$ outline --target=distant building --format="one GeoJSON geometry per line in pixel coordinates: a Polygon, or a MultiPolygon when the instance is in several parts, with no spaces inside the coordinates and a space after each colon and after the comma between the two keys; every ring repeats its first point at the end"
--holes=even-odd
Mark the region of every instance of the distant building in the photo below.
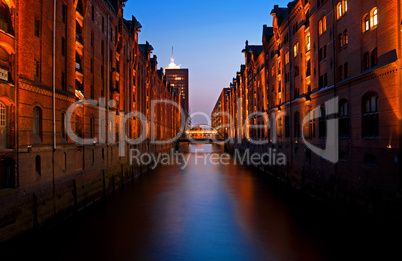
{"type": "Polygon", "coordinates": [[[187,115],[189,112],[189,73],[188,69],[182,69],[181,70],[180,65],[175,65],[173,56],[172,54],[171,62],[168,67],[165,68],[166,79],[168,83],[170,83],[171,87],[172,87],[178,90],[181,96],[182,100],[181,104],[187,115]]]}

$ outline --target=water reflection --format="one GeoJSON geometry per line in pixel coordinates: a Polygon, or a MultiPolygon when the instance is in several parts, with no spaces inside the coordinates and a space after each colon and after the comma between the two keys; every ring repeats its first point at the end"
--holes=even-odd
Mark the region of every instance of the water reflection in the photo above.
{"type": "Polygon", "coordinates": [[[347,220],[306,198],[267,178],[256,174],[251,168],[235,165],[195,164],[195,156],[215,152],[223,153],[219,147],[211,145],[192,145],[183,152],[191,156],[188,166],[184,169],[179,166],[166,166],[146,175],[108,198],[106,202],[80,214],[48,232],[39,238],[25,239],[9,249],[24,247],[27,251],[14,251],[13,255],[35,258],[70,260],[242,260],[325,260],[364,259],[378,255],[395,254],[399,241],[384,239],[384,235],[389,235],[381,225],[371,226],[369,230],[364,226],[356,226],[359,222],[347,220]]]}

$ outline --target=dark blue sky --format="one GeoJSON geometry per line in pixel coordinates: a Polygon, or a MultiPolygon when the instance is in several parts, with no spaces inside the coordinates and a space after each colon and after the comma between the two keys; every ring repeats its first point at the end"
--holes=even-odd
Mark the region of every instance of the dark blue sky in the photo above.
{"type": "MultiPolygon", "coordinates": [[[[241,52],[247,39],[250,44],[261,44],[263,24],[272,25],[272,18],[270,12],[275,4],[286,6],[288,1],[277,0],[273,1],[252,0],[246,1],[211,0],[199,1],[174,0],[168,1],[141,1],[129,0],[126,4],[124,16],[129,20],[132,14],[139,20],[143,27],[139,36],[140,43],[147,41],[155,48],[154,54],[158,57],[159,67],[165,67],[170,63],[171,53],[171,47],[174,46],[175,64],[181,64],[183,68],[189,68],[190,74],[190,108],[191,112],[201,111],[210,114],[218,98],[222,88],[227,87],[244,61],[244,56],[241,52]]],[[[197,116],[192,123],[207,122],[197,116]]]]}

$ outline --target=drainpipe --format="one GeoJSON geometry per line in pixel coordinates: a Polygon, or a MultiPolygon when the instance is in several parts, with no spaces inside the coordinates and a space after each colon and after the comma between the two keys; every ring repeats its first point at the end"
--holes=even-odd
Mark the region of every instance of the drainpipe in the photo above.
{"type": "MultiPolygon", "coordinates": [[[[53,87],[52,96],[52,111],[53,133],[53,144],[52,157],[53,171],[52,175],[53,175],[52,179],[53,185],[53,198],[54,200],[55,196],[55,161],[56,139],[56,128],[55,107],[55,88],[56,82],[55,78],[56,70],[56,14],[57,0],[54,0],[53,19],[53,62],[52,60],[53,64],[52,63],[53,68],[52,83],[53,87]]],[[[55,213],[56,212],[55,207],[55,201],[53,200],[54,208],[55,213]]]]}
{"type": "MultiPolygon", "coordinates": [[[[130,40],[130,35],[128,41],[127,39],[126,50],[126,55],[128,56],[127,63],[127,69],[126,73],[127,83],[127,89],[126,94],[127,98],[126,111],[127,115],[131,111],[130,104],[130,97],[132,96],[131,91],[132,89],[130,83],[130,65],[131,61],[130,52],[130,44],[129,46],[130,40]]],[[[126,127],[126,136],[128,132],[129,133],[128,135],[131,137],[131,133],[130,132],[129,134],[130,128],[130,120],[128,120],[128,123],[126,127]]],[[[127,141],[122,141],[125,142],[127,141]]],[[[120,140],[119,142],[121,142],[120,140]]],[[[128,149],[130,149],[129,147],[128,149]]]]}
{"type": "Polygon", "coordinates": [[[18,71],[19,64],[18,60],[19,54],[18,50],[19,44],[18,46],[19,40],[19,15],[18,17],[19,11],[19,1],[17,1],[16,4],[15,26],[15,31],[14,29],[15,35],[15,57],[14,61],[15,65],[15,78],[14,76],[15,81],[16,91],[15,104],[16,104],[15,108],[15,112],[16,116],[14,121],[15,123],[15,146],[17,154],[16,157],[17,174],[16,187],[19,187],[19,152],[20,148],[19,139],[19,73],[18,75],[19,69],[18,71]]]}
{"type": "Polygon", "coordinates": [[[402,85],[401,87],[402,81],[402,70],[401,72],[402,66],[402,56],[401,58],[402,52],[401,33],[402,29],[401,16],[401,2],[397,0],[398,4],[397,10],[398,16],[397,14],[398,19],[397,23],[398,23],[397,29],[398,49],[397,53],[398,55],[398,61],[399,83],[398,87],[399,105],[399,149],[398,147],[399,153],[398,158],[399,172],[398,170],[399,176],[399,189],[402,189],[402,156],[402,85]]]}
{"type": "Polygon", "coordinates": [[[106,134],[107,154],[107,165],[108,167],[109,157],[109,149],[108,151],[109,143],[109,132],[108,134],[109,126],[109,102],[110,94],[109,96],[110,82],[110,74],[109,70],[110,66],[110,50],[109,52],[110,46],[110,41],[109,43],[110,37],[110,27],[109,23],[110,23],[109,19],[109,15],[108,14],[107,27],[107,73],[107,85],[106,96],[107,96],[105,100],[106,100],[106,106],[107,110],[106,115],[106,134]]]}

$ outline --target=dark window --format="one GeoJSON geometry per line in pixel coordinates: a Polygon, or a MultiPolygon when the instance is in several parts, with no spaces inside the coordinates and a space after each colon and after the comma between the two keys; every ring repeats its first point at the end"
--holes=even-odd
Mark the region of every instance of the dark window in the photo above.
{"type": "Polygon", "coordinates": [[[66,52],[66,41],[64,37],[62,37],[61,46],[62,44],[61,50],[62,56],[65,56],[66,52]]]}
{"type": "Polygon", "coordinates": [[[294,136],[295,138],[299,138],[300,136],[300,113],[298,112],[296,112],[294,116],[294,136]]]}
{"type": "Polygon", "coordinates": [[[92,21],[96,20],[95,19],[95,8],[93,4],[92,7],[92,13],[91,11],[92,17],[92,21]]]}
{"type": "Polygon", "coordinates": [[[293,34],[294,36],[297,32],[298,28],[298,23],[296,22],[293,26],[293,34]]]}
{"type": "Polygon", "coordinates": [[[295,66],[294,76],[297,77],[299,76],[299,67],[297,66],[295,66]]]}
{"type": "Polygon", "coordinates": [[[83,1],[79,0],[78,1],[76,9],[82,16],[83,14],[83,7],[82,2],[83,1]]]}
{"type": "Polygon", "coordinates": [[[103,16],[102,18],[102,32],[106,31],[105,30],[105,20],[103,16]]]}
{"type": "Polygon", "coordinates": [[[363,69],[366,70],[370,68],[370,61],[369,54],[367,51],[364,55],[363,67],[364,65],[363,69]]]}
{"type": "Polygon", "coordinates": [[[343,79],[343,67],[341,64],[338,68],[338,81],[342,81],[343,79]]]}
{"type": "Polygon", "coordinates": [[[368,94],[363,97],[362,104],[362,134],[363,138],[378,137],[379,135],[379,118],[378,99],[378,95],[376,94],[368,94]]]}
{"type": "Polygon", "coordinates": [[[376,163],[376,157],[374,155],[370,154],[366,154],[364,157],[364,165],[370,166],[374,166],[378,165],[376,163]]]}
{"type": "Polygon", "coordinates": [[[314,138],[315,136],[315,111],[309,111],[307,115],[308,115],[309,119],[308,130],[308,137],[310,138],[314,138]]]}
{"type": "Polygon", "coordinates": [[[42,139],[42,112],[41,108],[37,107],[36,106],[33,110],[33,134],[34,136],[39,138],[42,139]]]}
{"type": "Polygon", "coordinates": [[[36,174],[37,176],[41,176],[41,158],[38,154],[35,158],[35,168],[36,174]]]}
{"type": "Polygon", "coordinates": [[[66,76],[64,72],[61,72],[61,84],[62,90],[66,90],[66,76]]]}
{"type": "Polygon", "coordinates": [[[306,158],[305,162],[310,165],[312,162],[312,154],[310,149],[306,148],[305,151],[306,149],[306,158]]]}
{"type": "Polygon", "coordinates": [[[95,94],[94,93],[94,87],[95,86],[91,85],[90,95],[91,99],[94,99],[95,94]]]}
{"type": "Polygon", "coordinates": [[[349,77],[349,70],[348,63],[347,61],[344,65],[344,77],[345,79],[349,77]]]}
{"type": "Polygon", "coordinates": [[[15,188],[15,163],[12,159],[8,158],[2,158],[0,161],[0,189],[9,188],[15,188]]]}
{"type": "Polygon", "coordinates": [[[93,138],[95,137],[95,119],[96,118],[92,117],[90,119],[90,137],[93,138]]]}
{"type": "Polygon", "coordinates": [[[64,4],[63,3],[62,10],[62,19],[63,23],[67,23],[67,6],[64,4]]]}
{"type": "Polygon", "coordinates": [[[36,81],[40,81],[41,79],[41,72],[40,63],[39,61],[35,61],[34,64],[34,78],[36,81]]]}
{"type": "Polygon", "coordinates": [[[63,112],[61,114],[61,125],[62,139],[65,141],[67,141],[67,137],[66,124],[66,114],[67,113],[63,112]]]}
{"type": "Polygon", "coordinates": [[[283,127],[283,122],[282,124],[283,119],[281,116],[278,120],[277,132],[278,136],[278,137],[282,137],[283,127]]]}
{"type": "Polygon", "coordinates": [[[91,31],[91,47],[95,46],[94,45],[94,33],[95,32],[91,31]]]}
{"type": "Polygon", "coordinates": [[[350,129],[350,124],[349,113],[348,102],[345,100],[341,100],[339,103],[339,137],[346,138],[348,138],[350,134],[349,135],[350,129]]]}
{"type": "Polygon", "coordinates": [[[371,67],[375,67],[376,66],[378,62],[377,61],[377,48],[373,49],[373,50],[371,54],[371,67]]]}
{"type": "Polygon", "coordinates": [[[321,117],[320,115],[319,122],[319,137],[322,138],[326,138],[327,134],[327,124],[326,120],[327,120],[325,108],[323,105],[320,109],[321,117]]]}
{"type": "Polygon", "coordinates": [[[327,57],[327,48],[326,44],[323,48],[323,59],[326,59],[327,57]]]}
{"type": "Polygon", "coordinates": [[[307,29],[310,25],[310,11],[308,10],[306,14],[305,28],[306,27],[307,29]]]}
{"type": "Polygon", "coordinates": [[[36,19],[35,20],[34,29],[34,33],[36,37],[40,37],[40,20],[36,19]]]}
{"type": "Polygon", "coordinates": [[[307,62],[306,77],[310,76],[311,74],[311,62],[310,58],[307,62]]]}
{"type": "Polygon", "coordinates": [[[289,116],[285,116],[285,136],[286,138],[290,137],[290,118],[289,116]]]}

